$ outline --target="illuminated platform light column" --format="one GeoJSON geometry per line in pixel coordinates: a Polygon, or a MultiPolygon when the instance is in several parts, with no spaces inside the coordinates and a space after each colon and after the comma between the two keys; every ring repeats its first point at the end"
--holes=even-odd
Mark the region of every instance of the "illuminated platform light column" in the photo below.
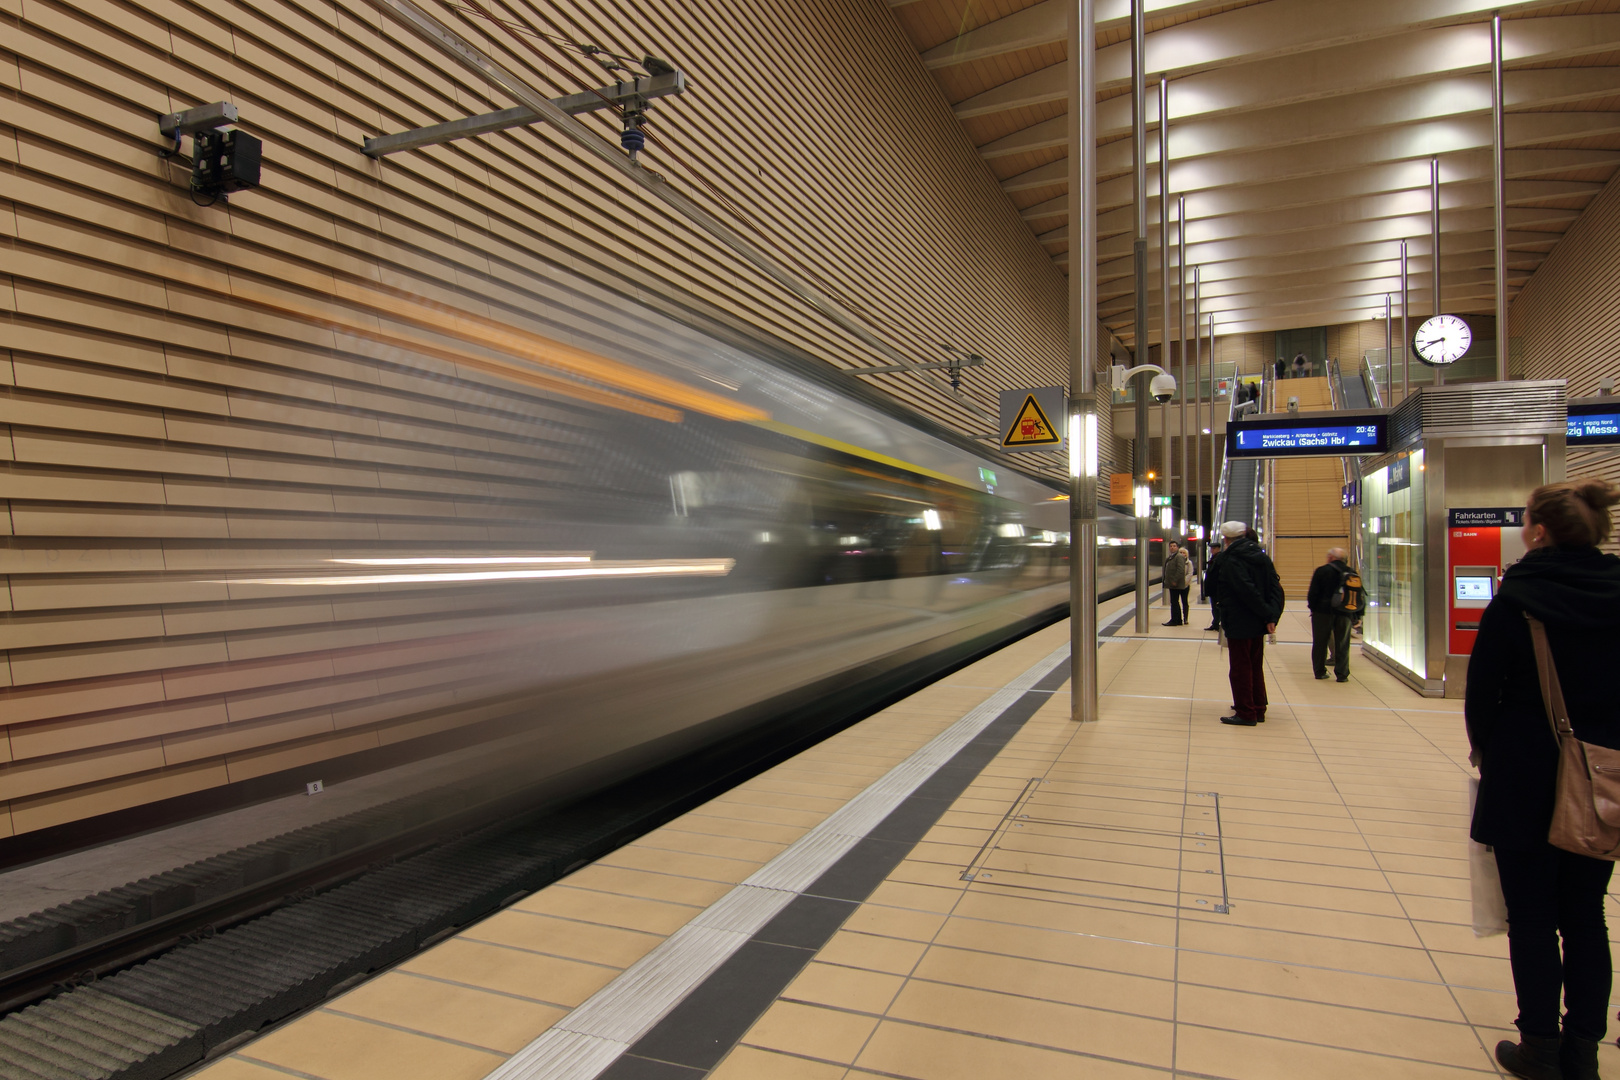
{"type": "Polygon", "coordinates": [[[1070,365],[1070,474],[1071,716],[1076,722],[1089,723],[1098,720],[1097,649],[1097,537],[1098,405],[1095,388],[1098,336],[1096,273],[1097,244],[1095,0],[1075,0],[1068,9],[1069,103],[1068,211],[1074,243],[1071,248],[1068,285],[1070,365]]]}

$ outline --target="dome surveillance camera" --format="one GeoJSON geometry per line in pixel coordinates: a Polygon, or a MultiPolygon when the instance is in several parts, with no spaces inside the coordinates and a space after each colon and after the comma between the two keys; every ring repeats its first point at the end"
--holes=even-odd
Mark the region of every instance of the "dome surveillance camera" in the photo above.
{"type": "Polygon", "coordinates": [[[1155,402],[1164,403],[1170,400],[1174,396],[1177,386],[1175,378],[1167,373],[1156,375],[1150,382],[1150,392],[1155,402]]]}

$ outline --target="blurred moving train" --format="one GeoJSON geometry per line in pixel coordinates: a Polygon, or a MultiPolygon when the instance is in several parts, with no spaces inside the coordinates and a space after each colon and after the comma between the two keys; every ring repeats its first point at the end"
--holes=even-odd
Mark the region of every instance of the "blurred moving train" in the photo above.
{"type": "MultiPolygon", "coordinates": [[[[39,747],[36,758],[0,765],[0,782],[26,783],[30,768],[97,748],[112,772],[41,792],[36,826],[0,843],[0,918],[15,918],[75,889],[91,892],[244,844],[409,797],[463,817],[471,804],[568,799],[784,717],[835,719],[1067,611],[1068,509],[1062,488],[1012,471],[1001,458],[901,410],[846,375],[704,339],[683,328],[652,325],[621,333],[614,361],[529,335],[505,371],[428,364],[398,347],[367,360],[380,376],[341,418],[374,412],[377,435],[352,436],[309,484],[329,494],[316,511],[283,509],[310,464],[297,423],[331,440],[321,415],[256,424],[244,414],[223,420],[265,476],[278,469],[274,497],[233,452],[231,478],[211,482],[237,499],[230,535],[122,541],[129,551],[158,553],[96,579],[96,602],[161,609],[162,633],[136,644],[154,652],[161,701],[135,695],[124,659],[94,675],[97,656],[134,656],[127,641],[87,646],[91,675],[51,680],[54,653],[39,652],[37,684],[5,692],[42,719],[13,728],[14,745],[39,747]],[[345,487],[339,469],[361,463],[381,477],[410,464],[410,500],[345,487]],[[535,376],[565,358],[575,382],[535,376]],[[146,830],[121,847],[86,846],[146,830]]],[[[1105,596],[1129,586],[1136,556],[1132,519],[1102,510],[1099,587],[1105,596]]],[[[77,544],[58,537],[10,540],[16,559],[77,544]]],[[[514,331],[467,346],[509,347],[514,331]]]]}

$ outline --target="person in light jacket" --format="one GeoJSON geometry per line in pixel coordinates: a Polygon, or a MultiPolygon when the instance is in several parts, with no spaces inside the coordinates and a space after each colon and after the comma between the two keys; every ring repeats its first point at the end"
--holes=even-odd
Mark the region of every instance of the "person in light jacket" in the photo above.
{"type": "Polygon", "coordinates": [[[1182,626],[1188,622],[1188,600],[1192,570],[1189,554],[1175,541],[1168,541],[1168,556],[1163,567],[1162,583],[1171,609],[1171,619],[1162,625],[1169,626],[1182,626]]]}
{"type": "Polygon", "coordinates": [[[1620,654],[1620,558],[1597,550],[1611,534],[1611,506],[1620,500],[1620,491],[1600,479],[1538,487],[1529,497],[1522,532],[1527,555],[1504,572],[1500,590],[1483,613],[1468,669],[1465,705],[1467,732],[1481,781],[1469,835],[1493,848],[1508,912],[1508,944],[1518,1006],[1519,1043],[1500,1042],[1495,1057],[1509,1073],[1527,1080],[1598,1080],[1598,1046],[1605,1036],[1612,967],[1603,905],[1614,864],[1554,848],[1548,841],[1555,797],[1559,749],[1543,704],[1527,614],[1543,621],[1575,737],[1590,743],[1620,749],[1620,712],[1615,708],[1614,661],[1620,654]],[[1560,1027],[1560,996],[1566,1009],[1560,1027]]]}

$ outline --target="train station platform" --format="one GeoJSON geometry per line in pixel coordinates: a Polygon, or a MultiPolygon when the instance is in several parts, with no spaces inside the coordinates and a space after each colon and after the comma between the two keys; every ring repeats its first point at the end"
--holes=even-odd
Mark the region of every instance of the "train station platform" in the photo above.
{"type": "MultiPolygon", "coordinates": [[[[1347,685],[1312,679],[1302,619],[1286,622],[1266,661],[1272,704],[1261,727],[1227,727],[1226,663],[1213,634],[1155,627],[1147,639],[1123,632],[1120,600],[1104,606],[1102,623],[1114,632],[1100,650],[1101,722],[1080,728],[1069,720],[1067,622],[1050,627],[969,666],[196,1071],[207,1080],[427,1080],[612,1080],[1064,1077],[1391,1078],[1498,1076],[1489,1048],[1511,1034],[1515,1008],[1504,938],[1475,939],[1470,924],[1466,823],[1467,748],[1459,702],[1426,699],[1358,657],[1347,685]]],[[[1620,1075],[1612,1043],[1603,1062],[1620,1075]]]]}

